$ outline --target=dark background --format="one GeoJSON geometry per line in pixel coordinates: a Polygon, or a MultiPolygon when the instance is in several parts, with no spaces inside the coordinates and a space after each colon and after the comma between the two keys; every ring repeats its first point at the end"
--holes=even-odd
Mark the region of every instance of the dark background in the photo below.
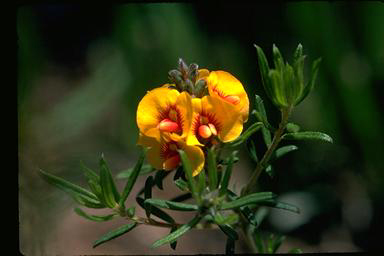
{"type": "MultiPolygon", "coordinates": [[[[279,252],[285,252],[294,247],[300,247],[305,252],[329,252],[366,251],[380,248],[380,226],[383,213],[384,157],[383,123],[384,67],[384,4],[380,2],[294,2],[275,4],[252,4],[230,2],[210,4],[169,3],[98,5],[45,4],[20,6],[17,11],[18,87],[18,133],[20,250],[28,255],[57,254],[95,254],[224,253],[225,237],[221,232],[195,230],[180,239],[177,252],[165,246],[155,250],[148,249],[151,243],[170,231],[149,227],[141,227],[122,237],[95,249],[91,249],[92,242],[111,229],[117,227],[121,222],[93,223],[82,219],[73,212],[74,202],[67,196],[41,180],[36,173],[39,168],[85,186],[79,160],[96,169],[100,153],[104,154],[114,174],[132,166],[140,152],[136,145],[138,130],[135,121],[138,102],[146,92],[167,82],[167,72],[176,67],[178,58],[182,57],[187,63],[196,62],[202,68],[228,71],[242,82],[253,105],[255,92],[264,99],[271,124],[278,125],[279,113],[266,96],[262,87],[254,44],[261,45],[270,61],[273,42],[277,45],[288,63],[298,43],[303,43],[308,75],[311,62],[322,56],[318,79],[314,90],[307,99],[296,108],[291,119],[305,130],[324,131],[335,139],[332,145],[319,142],[298,142],[299,149],[275,163],[276,178],[272,179],[264,173],[260,179],[261,189],[274,191],[286,201],[299,205],[303,212],[299,215],[273,210],[261,229],[287,235],[287,239],[279,252]]],[[[242,148],[232,183],[239,189],[245,183],[255,166],[242,148]]],[[[155,196],[162,198],[171,197],[177,191],[169,179],[167,191],[155,191],[155,196]]],[[[236,252],[247,252],[245,245],[241,240],[237,244],[236,252]]],[[[264,149],[260,136],[254,136],[261,154],[264,149]]],[[[134,189],[139,190],[146,177],[140,177],[134,189]]],[[[188,220],[188,215],[182,214],[175,219],[188,220]]],[[[124,180],[118,180],[119,187],[124,186],[124,180]]],[[[130,198],[129,203],[134,204],[134,198],[130,198]]],[[[251,118],[246,126],[255,121],[251,118]]]]}

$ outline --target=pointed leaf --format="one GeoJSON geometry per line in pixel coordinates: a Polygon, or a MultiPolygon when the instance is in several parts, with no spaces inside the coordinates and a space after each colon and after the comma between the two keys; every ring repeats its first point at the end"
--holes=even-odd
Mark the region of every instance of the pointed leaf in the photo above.
{"type": "Polygon", "coordinates": [[[39,173],[43,179],[52,185],[53,185],[67,193],[83,195],[83,196],[88,197],[95,200],[98,200],[97,196],[95,195],[91,192],[81,187],[74,184],[54,175],[48,173],[40,169],[39,173]]]}
{"type": "MultiPolygon", "coordinates": [[[[152,197],[152,188],[154,181],[152,176],[149,176],[146,180],[145,184],[144,197],[145,200],[152,197]]],[[[151,205],[145,205],[146,216],[149,218],[150,217],[151,209],[151,205]]]]}
{"type": "Polygon", "coordinates": [[[189,185],[189,188],[193,197],[194,197],[197,202],[199,202],[200,201],[198,196],[195,181],[192,175],[192,170],[189,159],[188,158],[186,154],[183,150],[178,150],[180,155],[181,160],[183,165],[184,172],[187,178],[187,181],[189,185]]]}
{"type": "Polygon", "coordinates": [[[123,206],[133,187],[136,181],[142,167],[144,161],[146,150],[145,148],[141,153],[137,162],[132,173],[129,177],[122,193],[119,203],[120,206],[123,206]]]}
{"type": "Polygon", "coordinates": [[[269,67],[267,59],[263,51],[260,47],[255,44],[253,45],[256,47],[258,56],[258,62],[261,75],[262,83],[268,97],[272,100],[273,98],[273,92],[271,86],[271,84],[269,78],[269,67]]]}
{"type": "Polygon", "coordinates": [[[169,201],[178,202],[182,202],[191,198],[192,198],[192,197],[191,193],[185,193],[187,194],[183,194],[175,197],[169,200],[169,201]]]}
{"type": "Polygon", "coordinates": [[[234,141],[228,144],[227,145],[231,147],[234,147],[239,145],[246,141],[250,136],[256,132],[261,128],[263,127],[263,123],[261,122],[257,122],[253,124],[252,124],[243,134],[234,141]]]}
{"type": "Polygon", "coordinates": [[[293,58],[293,63],[294,63],[302,56],[303,52],[303,48],[301,44],[302,43],[299,43],[294,53],[293,58]]]}
{"type": "Polygon", "coordinates": [[[175,241],[181,236],[183,235],[196,225],[201,220],[202,216],[198,215],[191,220],[187,223],[181,226],[175,231],[171,233],[165,237],[156,241],[152,244],[151,248],[155,248],[165,244],[174,242],[175,241]]]}
{"type": "Polygon", "coordinates": [[[174,182],[177,187],[182,191],[189,191],[188,183],[180,178],[174,181],[174,182]]]}
{"type": "Polygon", "coordinates": [[[218,178],[216,161],[216,157],[214,152],[213,149],[208,149],[207,158],[208,165],[207,170],[208,168],[209,187],[211,191],[215,190],[217,188],[218,182],[218,178]]]}
{"type": "Polygon", "coordinates": [[[143,203],[146,204],[153,205],[158,207],[163,208],[180,211],[195,211],[199,210],[199,207],[196,205],[184,203],[177,202],[159,199],[148,199],[143,203]]]}
{"type": "Polygon", "coordinates": [[[232,172],[233,165],[233,161],[237,153],[237,151],[233,151],[229,158],[228,164],[226,169],[222,180],[220,186],[220,190],[219,195],[221,196],[227,193],[227,189],[232,172]]]}
{"type": "Polygon", "coordinates": [[[101,237],[100,239],[96,240],[93,244],[93,248],[94,248],[106,242],[116,238],[130,231],[134,228],[136,227],[137,223],[129,223],[131,224],[126,224],[120,227],[119,228],[109,232],[101,237]]]}
{"type": "Polygon", "coordinates": [[[282,136],[283,139],[292,140],[321,140],[326,142],[333,143],[333,139],[328,135],[324,133],[320,132],[315,132],[307,131],[305,132],[287,133],[282,136]]]}
{"type": "Polygon", "coordinates": [[[170,173],[163,170],[159,170],[158,173],[157,171],[154,179],[154,182],[159,189],[163,190],[163,179],[170,173]]]}
{"type": "MultiPolygon", "coordinates": [[[[159,218],[169,223],[175,223],[174,219],[168,214],[160,209],[154,206],[152,206],[151,209],[151,214],[154,215],[159,218]]],[[[145,209],[144,199],[139,197],[138,198],[137,196],[136,201],[143,209],[145,209]]]]}
{"type": "Polygon", "coordinates": [[[224,225],[218,225],[221,230],[231,239],[234,240],[238,240],[238,235],[235,229],[231,227],[231,226],[227,224],[222,224],[224,225]]]}
{"type": "Polygon", "coordinates": [[[89,208],[97,208],[95,209],[105,208],[106,206],[102,203],[99,201],[89,197],[85,196],[81,194],[78,194],[71,192],[68,193],[71,194],[74,200],[81,205],[85,206],[89,208]]]}
{"type": "MultiPolygon", "coordinates": [[[[119,179],[122,179],[129,178],[132,174],[135,169],[134,167],[128,169],[120,171],[116,177],[119,179]]],[[[143,164],[141,170],[140,169],[139,175],[145,175],[153,172],[157,169],[153,168],[150,164],[143,164]]]]}
{"type": "Polygon", "coordinates": [[[286,210],[297,213],[300,213],[300,209],[298,207],[291,204],[286,203],[282,202],[273,199],[271,200],[267,200],[260,203],[258,204],[271,207],[281,209],[286,210]]]}
{"type": "Polygon", "coordinates": [[[206,187],[206,179],[205,170],[202,170],[198,175],[198,179],[197,190],[199,195],[201,195],[204,190],[206,187]]]}
{"type": "Polygon", "coordinates": [[[271,192],[258,192],[260,193],[255,193],[241,197],[233,201],[229,202],[223,203],[221,207],[221,210],[225,210],[239,207],[251,204],[258,204],[261,202],[272,199],[276,197],[276,195],[271,192]]]}
{"type": "Polygon", "coordinates": [[[116,200],[114,190],[116,190],[116,188],[113,180],[111,174],[106,166],[104,160],[103,162],[103,158],[101,158],[100,163],[100,180],[102,195],[104,200],[106,204],[109,208],[114,208],[116,205],[116,200]]]}
{"type": "Polygon", "coordinates": [[[257,163],[258,163],[259,159],[258,159],[255,145],[252,139],[249,139],[247,142],[246,147],[247,145],[247,149],[250,155],[252,160],[257,163]]]}
{"type": "Polygon", "coordinates": [[[307,84],[304,88],[302,93],[300,97],[296,100],[295,105],[297,105],[305,99],[313,88],[314,88],[315,82],[317,78],[318,69],[321,62],[321,58],[319,58],[313,62],[312,67],[311,75],[310,79],[307,84]]]}
{"type": "Polygon", "coordinates": [[[74,211],[80,216],[92,221],[99,222],[109,221],[109,220],[113,219],[114,216],[116,216],[116,214],[104,215],[105,216],[90,215],[85,212],[79,208],[75,208],[74,211]]]}
{"type": "MultiPolygon", "coordinates": [[[[170,243],[170,247],[174,250],[176,250],[177,242],[178,241],[175,241],[170,243]]],[[[177,227],[175,226],[173,226],[170,231],[170,233],[171,233],[177,230],[177,227]]]]}
{"type": "Polygon", "coordinates": [[[290,122],[288,124],[287,122],[286,129],[289,133],[292,133],[299,132],[300,128],[300,126],[294,123],[290,122]]]}
{"type": "Polygon", "coordinates": [[[273,161],[281,157],[290,152],[294,151],[298,149],[298,147],[294,145],[288,145],[277,149],[272,155],[270,161],[273,161]]]}

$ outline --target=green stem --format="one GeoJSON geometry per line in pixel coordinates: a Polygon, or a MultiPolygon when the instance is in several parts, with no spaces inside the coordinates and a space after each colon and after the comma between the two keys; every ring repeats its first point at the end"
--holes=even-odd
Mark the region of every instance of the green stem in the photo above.
{"type": "Polygon", "coordinates": [[[271,144],[265,153],[263,157],[258,163],[255,170],[252,175],[249,182],[246,186],[242,191],[242,196],[246,195],[252,192],[261,173],[267,166],[269,160],[279,143],[280,142],[290,114],[293,107],[289,107],[282,110],[281,109],[282,117],[282,118],[278,128],[274,134],[273,140],[272,140],[271,144]]]}

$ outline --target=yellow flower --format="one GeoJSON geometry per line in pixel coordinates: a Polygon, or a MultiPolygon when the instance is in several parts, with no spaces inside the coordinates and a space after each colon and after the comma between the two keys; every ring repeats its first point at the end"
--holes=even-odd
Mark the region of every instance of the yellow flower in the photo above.
{"type": "Polygon", "coordinates": [[[176,134],[165,134],[162,136],[149,137],[142,134],[140,134],[138,144],[149,148],[147,152],[147,158],[150,164],[156,169],[173,170],[177,168],[180,165],[181,161],[179,154],[177,150],[181,149],[184,150],[191,164],[192,171],[192,175],[194,176],[198,175],[204,166],[204,154],[200,147],[196,146],[187,145],[183,137],[176,134]]]}
{"type": "Polygon", "coordinates": [[[226,142],[234,140],[241,134],[243,127],[243,119],[239,111],[230,103],[218,98],[210,96],[205,96],[202,98],[192,98],[193,110],[193,119],[192,124],[187,136],[187,144],[192,145],[202,145],[210,141],[212,137],[217,136],[221,141],[226,142]]]}
{"type": "Polygon", "coordinates": [[[206,79],[208,85],[209,95],[213,97],[218,98],[227,102],[235,106],[238,111],[240,111],[244,122],[248,121],[249,109],[249,100],[247,94],[239,80],[229,73],[224,71],[212,71],[206,79]]]}
{"type": "Polygon", "coordinates": [[[192,110],[191,96],[186,92],[179,93],[177,90],[164,86],[152,90],[147,93],[139,103],[137,111],[137,122],[140,132],[144,135],[150,137],[159,137],[164,133],[174,133],[180,135],[186,135],[191,124],[192,115],[191,108],[192,110]]]}

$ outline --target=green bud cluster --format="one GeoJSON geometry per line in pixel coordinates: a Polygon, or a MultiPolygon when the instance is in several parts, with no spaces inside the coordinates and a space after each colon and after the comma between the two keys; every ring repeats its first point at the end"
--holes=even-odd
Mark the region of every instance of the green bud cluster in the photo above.
{"type": "Polygon", "coordinates": [[[269,67],[268,62],[262,49],[258,46],[254,45],[257,50],[262,82],[267,95],[276,106],[281,109],[288,108],[298,105],[301,101],[305,99],[314,86],[317,75],[319,65],[321,58],[314,61],[312,65],[311,77],[307,83],[304,82],[304,61],[306,56],[303,53],[303,49],[301,44],[299,44],[296,49],[293,58],[293,65],[291,65],[287,62],[285,62],[278,48],[273,44],[273,59],[275,68],[273,69],[269,67]]]}
{"type": "Polygon", "coordinates": [[[168,78],[171,82],[171,83],[175,84],[177,90],[181,92],[186,91],[192,95],[194,95],[197,97],[201,97],[204,95],[206,86],[206,81],[203,79],[198,80],[198,65],[195,63],[190,64],[189,67],[180,57],[178,63],[178,68],[172,70],[168,72],[168,78]]]}

